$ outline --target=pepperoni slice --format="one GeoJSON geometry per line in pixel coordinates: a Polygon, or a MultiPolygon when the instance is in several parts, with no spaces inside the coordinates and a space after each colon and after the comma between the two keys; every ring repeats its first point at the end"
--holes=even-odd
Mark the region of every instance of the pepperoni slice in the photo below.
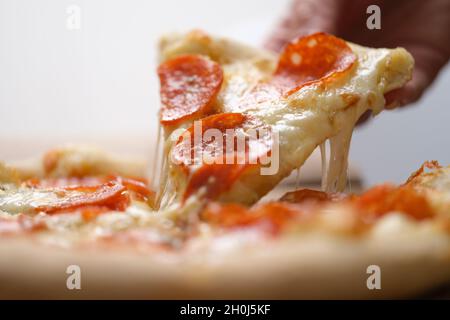
{"type": "Polygon", "coordinates": [[[202,213],[201,218],[214,225],[229,229],[249,227],[258,227],[272,234],[277,234],[286,226],[294,221],[307,217],[301,209],[295,205],[286,203],[276,202],[267,203],[248,208],[238,204],[226,204],[210,203],[202,213]]]}
{"type": "Polygon", "coordinates": [[[280,56],[279,62],[273,78],[271,84],[281,88],[283,94],[290,94],[298,90],[304,85],[326,80],[333,78],[351,68],[356,61],[356,57],[352,50],[344,40],[325,33],[317,33],[294,40],[286,46],[280,56]]]}
{"type": "Polygon", "coordinates": [[[133,192],[137,199],[137,200],[146,201],[155,197],[155,192],[149,189],[147,182],[145,180],[136,178],[135,179],[129,178],[125,178],[119,177],[120,181],[127,189],[128,190],[133,192]]]}
{"type": "Polygon", "coordinates": [[[387,184],[383,185],[375,186],[359,196],[355,196],[349,200],[353,203],[369,222],[374,220],[390,212],[401,212],[406,214],[415,219],[420,220],[432,217],[434,212],[426,197],[411,186],[407,185],[397,187],[387,184]]]}
{"type": "Polygon", "coordinates": [[[173,149],[171,154],[173,163],[179,164],[186,175],[190,176],[184,196],[185,199],[203,187],[206,187],[205,197],[209,199],[215,199],[224,191],[228,189],[239,176],[250,167],[258,167],[261,163],[261,157],[270,154],[272,146],[272,133],[269,127],[252,117],[238,113],[225,113],[207,117],[194,123],[181,137],[173,149]]]}
{"type": "MultiPolygon", "coordinates": [[[[111,180],[97,184],[93,184],[89,183],[85,185],[73,184],[65,186],[55,186],[49,187],[50,184],[59,185],[65,182],[68,183],[67,179],[50,179],[49,181],[43,180],[41,185],[34,180],[32,186],[30,181],[24,182],[22,186],[16,189],[6,190],[0,198],[0,210],[15,213],[28,213],[45,212],[51,214],[55,213],[68,212],[80,209],[97,207],[101,209],[124,211],[130,202],[130,193],[125,185],[118,179],[111,180]]],[[[98,178],[91,178],[90,182],[98,178]]],[[[70,179],[70,183],[75,182],[70,179]]]]}
{"type": "Polygon", "coordinates": [[[306,202],[315,203],[321,203],[325,202],[341,200],[345,198],[345,194],[333,193],[328,193],[321,191],[309,189],[301,189],[286,193],[285,195],[280,198],[280,201],[292,203],[297,203],[297,204],[306,202]]]}
{"type": "Polygon", "coordinates": [[[158,69],[158,74],[160,81],[160,92],[162,105],[160,119],[161,124],[166,125],[172,125],[191,118],[199,118],[210,113],[213,106],[213,102],[219,91],[223,80],[223,72],[221,66],[215,62],[205,57],[198,55],[183,55],[167,61],[160,65],[158,69]]]}
{"type": "Polygon", "coordinates": [[[132,178],[117,176],[89,176],[85,177],[75,177],[57,178],[35,179],[35,178],[24,181],[23,186],[41,189],[48,188],[61,188],[66,191],[73,190],[77,191],[84,190],[95,190],[100,185],[114,180],[120,183],[129,191],[131,191],[133,197],[141,201],[147,201],[155,196],[154,191],[150,190],[145,179],[137,178],[132,178]]]}
{"type": "Polygon", "coordinates": [[[206,187],[202,196],[208,199],[217,199],[220,195],[231,187],[231,186],[246,169],[247,165],[217,164],[206,164],[196,170],[189,179],[187,187],[183,196],[183,200],[185,200],[197,192],[203,187],[206,187]]]}
{"type": "MultiPolygon", "coordinates": [[[[224,146],[227,138],[227,130],[238,130],[242,128],[246,118],[243,114],[237,113],[225,113],[211,116],[195,122],[180,138],[172,152],[172,156],[175,163],[180,163],[187,167],[196,164],[200,164],[208,157],[224,157],[227,150],[224,146]],[[210,133],[218,133],[219,137],[210,135],[210,139],[204,135],[210,133]],[[212,130],[217,130],[216,132],[212,130]]],[[[222,163],[226,162],[222,158],[222,163]]],[[[234,151],[234,148],[229,151],[234,151]]]]}
{"type": "Polygon", "coordinates": [[[343,74],[352,67],[356,60],[356,56],[346,42],[343,40],[324,33],[316,33],[293,41],[286,46],[280,55],[277,68],[270,80],[258,83],[250,92],[237,102],[233,109],[243,111],[256,105],[266,103],[269,105],[271,101],[276,101],[284,96],[289,95],[297,91],[304,86],[331,80],[343,74]]]}
{"type": "Polygon", "coordinates": [[[130,202],[129,196],[126,192],[126,187],[117,181],[108,181],[110,182],[95,186],[87,186],[63,188],[52,190],[49,192],[56,194],[58,198],[52,198],[47,201],[47,203],[42,203],[35,207],[35,211],[42,211],[49,214],[75,210],[80,208],[96,206],[99,207],[105,207],[111,210],[115,210],[124,211],[130,202]]]}

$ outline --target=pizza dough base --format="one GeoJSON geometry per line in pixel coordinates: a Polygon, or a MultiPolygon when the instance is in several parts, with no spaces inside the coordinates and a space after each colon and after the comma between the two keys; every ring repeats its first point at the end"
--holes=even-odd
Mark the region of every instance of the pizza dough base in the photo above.
{"type": "Polygon", "coordinates": [[[33,243],[32,239],[18,238],[4,238],[0,243],[0,299],[26,298],[31,299],[237,299],[356,299],[401,298],[414,297],[450,280],[450,240],[447,234],[436,234],[419,228],[415,231],[396,236],[393,232],[370,236],[363,241],[316,233],[273,241],[248,249],[224,251],[203,251],[198,254],[149,254],[114,248],[108,250],[57,248],[33,243]],[[78,265],[81,269],[81,290],[69,290],[66,286],[67,277],[66,270],[69,265],[78,265]],[[378,265],[381,269],[381,290],[369,290],[366,284],[367,278],[371,275],[366,273],[368,265],[378,265]]]}

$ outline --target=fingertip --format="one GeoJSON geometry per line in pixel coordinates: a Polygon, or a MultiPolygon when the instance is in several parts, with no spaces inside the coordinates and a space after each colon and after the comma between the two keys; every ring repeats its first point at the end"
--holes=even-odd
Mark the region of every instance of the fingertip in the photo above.
{"type": "Polygon", "coordinates": [[[263,43],[263,47],[267,50],[274,52],[280,52],[283,47],[286,43],[286,41],[285,40],[280,38],[280,37],[273,36],[269,38],[263,43]]]}
{"type": "Polygon", "coordinates": [[[391,110],[396,108],[400,106],[404,103],[404,99],[401,97],[405,94],[402,92],[403,88],[399,89],[397,89],[389,92],[384,96],[385,98],[385,109],[391,110]]]}
{"type": "Polygon", "coordinates": [[[421,97],[427,87],[427,83],[422,75],[420,70],[415,70],[413,77],[404,87],[397,89],[391,91],[385,94],[385,109],[393,109],[411,104],[418,101],[421,97]]]}
{"type": "Polygon", "coordinates": [[[356,126],[360,126],[366,123],[370,118],[372,114],[372,111],[370,110],[368,110],[362,114],[358,120],[356,124],[358,125],[356,126]]]}

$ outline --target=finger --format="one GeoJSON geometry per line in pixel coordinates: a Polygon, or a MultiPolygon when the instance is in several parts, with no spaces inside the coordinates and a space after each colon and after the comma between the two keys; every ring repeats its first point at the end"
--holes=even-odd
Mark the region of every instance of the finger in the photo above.
{"type": "Polygon", "coordinates": [[[372,112],[371,110],[367,110],[366,112],[361,115],[356,124],[356,125],[360,126],[360,125],[364,124],[371,118],[372,112]]]}
{"type": "Polygon", "coordinates": [[[405,48],[411,52],[415,59],[416,63],[412,79],[402,88],[391,91],[385,95],[386,103],[386,109],[393,109],[397,107],[404,106],[415,102],[419,100],[425,91],[434,80],[443,66],[444,66],[448,59],[445,53],[433,47],[427,46],[423,46],[404,44],[405,48]]]}
{"type": "Polygon", "coordinates": [[[332,0],[294,0],[287,13],[276,27],[273,32],[264,44],[264,47],[273,51],[280,51],[286,43],[300,36],[304,36],[316,32],[326,32],[334,34],[336,33],[336,25],[339,11],[338,6],[340,1],[332,0]]]}
{"type": "Polygon", "coordinates": [[[423,93],[427,87],[429,82],[428,77],[420,70],[415,70],[413,76],[412,80],[406,84],[403,88],[397,89],[390,92],[385,95],[386,102],[385,103],[385,109],[393,109],[398,107],[407,105],[416,101],[419,100],[423,93]]]}
{"type": "Polygon", "coordinates": [[[402,88],[391,92],[386,95],[386,108],[391,109],[400,106],[404,106],[415,102],[420,99],[425,91],[433,82],[442,68],[448,61],[450,54],[450,42],[448,41],[450,34],[450,2],[447,0],[431,0],[427,1],[415,0],[408,1],[396,2],[398,5],[385,12],[383,26],[375,45],[381,47],[403,47],[409,51],[413,56],[415,60],[415,67],[412,80],[402,88]],[[403,18],[408,16],[408,20],[403,18]]]}

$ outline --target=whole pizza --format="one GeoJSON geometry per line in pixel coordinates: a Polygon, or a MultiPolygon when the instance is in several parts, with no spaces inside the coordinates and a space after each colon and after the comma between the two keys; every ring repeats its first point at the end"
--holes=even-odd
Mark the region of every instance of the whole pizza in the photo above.
{"type": "Polygon", "coordinates": [[[173,34],[162,38],[159,49],[160,63],[157,72],[160,82],[159,134],[152,167],[123,156],[111,155],[90,147],[68,146],[48,150],[41,158],[16,165],[0,163],[0,298],[102,298],[187,299],[375,298],[414,297],[450,282],[450,168],[428,160],[401,185],[388,184],[378,185],[358,194],[346,192],[348,155],[353,130],[360,116],[368,111],[375,115],[384,110],[386,93],[402,87],[411,77],[414,63],[412,56],[404,49],[366,48],[322,32],[292,40],[278,56],[196,30],[185,34],[173,34]],[[262,198],[294,171],[298,170],[318,146],[323,154],[322,190],[294,189],[277,199],[262,198]]]}

